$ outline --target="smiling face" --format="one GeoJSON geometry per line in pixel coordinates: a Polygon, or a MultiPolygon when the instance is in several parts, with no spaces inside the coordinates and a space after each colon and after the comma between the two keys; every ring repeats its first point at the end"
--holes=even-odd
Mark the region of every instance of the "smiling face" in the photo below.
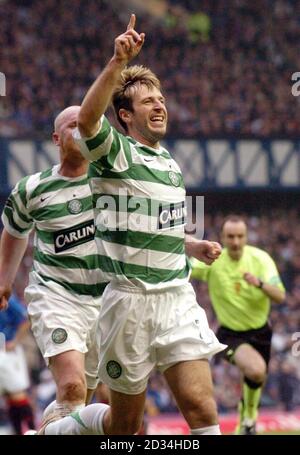
{"type": "Polygon", "coordinates": [[[150,87],[142,83],[136,83],[131,89],[132,107],[132,111],[124,109],[120,109],[119,114],[124,123],[126,123],[129,135],[138,141],[153,148],[157,148],[159,145],[159,141],[165,136],[167,125],[168,116],[164,98],[160,90],[153,86],[150,87]]]}

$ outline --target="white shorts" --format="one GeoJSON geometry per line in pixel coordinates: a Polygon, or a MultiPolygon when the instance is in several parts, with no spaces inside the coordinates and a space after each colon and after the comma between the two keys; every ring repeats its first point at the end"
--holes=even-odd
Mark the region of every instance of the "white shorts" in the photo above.
{"type": "Polygon", "coordinates": [[[27,365],[25,355],[22,346],[18,346],[12,351],[0,351],[0,394],[6,393],[11,394],[21,392],[29,388],[30,384],[27,365]]]}
{"type": "Polygon", "coordinates": [[[56,293],[43,286],[32,284],[25,289],[25,298],[28,305],[28,312],[33,334],[41,352],[48,366],[49,358],[56,355],[70,350],[74,350],[85,354],[85,371],[88,389],[95,389],[98,382],[99,344],[98,322],[101,298],[94,299],[91,297],[91,304],[86,303],[81,304],[78,298],[73,294],[67,292],[63,293],[56,293]]]}
{"type": "Polygon", "coordinates": [[[103,296],[99,322],[101,335],[99,374],[101,380],[113,390],[127,394],[139,394],[145,390],[151,370],[156,367],[162,372],[178,362],[183,361],[209,358],[216,353],[225,349],[226,345],[220,344],[213,332],[209,328],[205,312],[197,303],[194,291],[190,284],[169,290],[146,293],[142,291],[110,283],[106,289],[103,296]]]}

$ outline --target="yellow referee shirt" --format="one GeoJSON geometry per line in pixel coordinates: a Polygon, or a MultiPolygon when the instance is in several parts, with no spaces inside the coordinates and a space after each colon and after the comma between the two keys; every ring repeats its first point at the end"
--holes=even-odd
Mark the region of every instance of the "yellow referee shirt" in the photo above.
{"type": "Polygon", "coordinates": [[[264,282],[277,286],[284,291],[284,287],[281,280],[276,266],[269,254],[262,250],[252,246],[245,245],[242,256],[239,261],[231,259],[226,248],[222,252],[220,257],[210,266],[207,265],[193,258],[191,262],[192,264],[192,271],[191,278],[207,281],[210,298],[218,320],[219,324],[232,330],[239,331],[261,328],[267,321],[270,309],[270,299],[265,295],[263,291],[247,283],[243,278],[244,273],[248,272],[259,278],[264,282]]]}

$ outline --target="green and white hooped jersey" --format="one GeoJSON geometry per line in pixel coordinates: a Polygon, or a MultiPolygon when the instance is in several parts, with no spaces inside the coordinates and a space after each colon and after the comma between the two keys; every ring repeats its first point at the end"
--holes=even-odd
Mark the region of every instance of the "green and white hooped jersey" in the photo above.
{"type": "Polygon", "coordinates": [[[74,137],[78,142],[83,156],[91,162],[88,173],[92,192],[96,230],[95,236],[100,257],[100,267],[104,273],[108,273],[111,280],[148,290],[174,287],[189,282],[190,266],[185,254],[184,229],[186,211],[185,202],[185,189],[180,169],[167,150],[162,147],[155,149],[139,143],[132,138],[123,136],[102,116],[100,129],[91,139],[81,138],[78,129],[74,130],[74,137]]]}
{"type": "Polygon", "coordinates": [[[19,238],[26,238],[34,228],[34,254],[33,269],[31,273],[31,280],[46,287],[53,287],[54,283],[75,294],[98,297],[102,294],[105,287],[105,280],[98,266],[97,248],[94,239],[95,232],[91,193],[86,175],[73,178],[65,177],[59,174],[59,164],[45,171],[25,177],[19,181],[8,198],[2,214],[2,221],[7,231],[13,236],[19,238]]]}

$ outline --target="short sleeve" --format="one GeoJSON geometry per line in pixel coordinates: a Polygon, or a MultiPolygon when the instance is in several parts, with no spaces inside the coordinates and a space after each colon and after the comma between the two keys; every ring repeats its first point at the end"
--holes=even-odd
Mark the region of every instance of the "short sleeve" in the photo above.
{"type": "Polygon", "coordinates": [[[271,257],[267,254],[264,256],[263,263],[263,280],[267,283],[276,286],[280,289],[284,291],[285,291],[285,289],[281,279],[277,268],[275,263],[271,257]]]}
{"type": "Polygon", "coordinates": [[[33,227],[34,221],[30,215],[27,206],[27,195],[26,184],[29,177],[25,177],[25,178],[19,181],[9,196],[6,202],[3,210],[1,219],[6,230],[13,236],[19,238],[26,238],[29,234],[33,227]]]}
{"type": "Polygon", "coordinates": [[[77,127],[73,133],[74,140],[76,141],[79,146],[81,153],[87,160],[96,164],[101,168],[112,170],[116,172],[121,172],[127,170],[131,163],[131,153],[130,144],[127,137],[124,136],[113,127],[110,124],[108,120],[105,116],[102,116],[100,120],[100,126],[95,135],[89,138],[82,138],[77,127]]]}
{"type": "Polygon", "coordinates": [[[80,149],[81,154],[89,161],[96,161],[106,154],[108,154],[111,147],[111,127],[107,119],[103,115],[100,120],[100,125],[98,130],[93,136],[88,138],[82,137],[78,128],[73,131],[73,137],[75,141],[78,145],[80,149]]]}

